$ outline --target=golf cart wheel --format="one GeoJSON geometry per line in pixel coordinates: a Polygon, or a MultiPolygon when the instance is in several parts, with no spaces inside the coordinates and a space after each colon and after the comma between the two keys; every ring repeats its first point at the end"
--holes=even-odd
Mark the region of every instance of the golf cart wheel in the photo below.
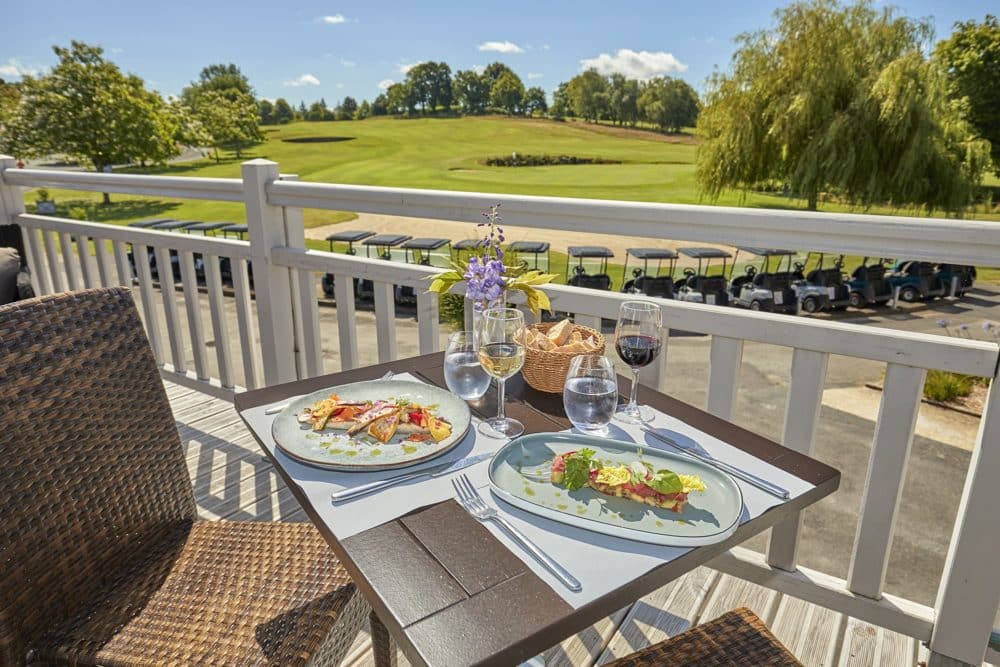
{"type": "Polygon", "coordinates": [[[761,304],[759,300],[753,299],[749,305],[749,309],[752,311],[759,311],[762,309],[761,304]]]}
{"type": "Polygon", "coordinates": [[[818,312],[820,309],[820,305],[819,300],[815,297],[810,296],[804,299],[802,303],[802,309],[807,313],[812,314],[818,312]]]}
{"type": "Polygon", "coordinates": [[[902,301],[909,303],[917,302],[920,298],[920,293],[916,288],[908,286],[901,289],[899,295],[902,301]]]}
{"type": "Polygon", "coordinates": [[[849,295],[849,305],[854,308],[864,308],[866,304],[866,299],[861,293],[857,292],[851,292],[849,295]]]}

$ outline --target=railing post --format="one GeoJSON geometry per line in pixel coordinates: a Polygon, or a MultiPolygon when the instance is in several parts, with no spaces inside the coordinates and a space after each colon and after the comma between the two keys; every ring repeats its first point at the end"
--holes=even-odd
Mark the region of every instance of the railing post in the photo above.
{"type": "Polygon", "coordinates": [[[957,514],[935,606],[936,618],[930,643],[932,663],[947,664],[933,657],[942,656],[978,665],[982,663],[1000,601],[1000,579],[997,575],[998,554],[996,509],[1000,503],[1000,380],[994,376],[989,390],[957,514]]]}
{"type": "Polygon", "coordinates": [[[253,269],[254,291],[256,299],[265,385],[269,385],[296,380],[296,374],[293,344],[294,338],[291,288],[287,268],[273,264],[271,260],[271,249],[287,245],[282,208],[268,203],[266,189],[269,183],[279,179],[278,164],[269,160],[255,159],[242,163],[242,172],[247,223],[253,269]]]}

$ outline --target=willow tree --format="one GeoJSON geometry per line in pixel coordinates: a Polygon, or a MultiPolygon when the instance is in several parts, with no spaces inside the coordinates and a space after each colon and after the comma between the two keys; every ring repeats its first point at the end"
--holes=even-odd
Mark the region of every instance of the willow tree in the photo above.
{"type": "Polygon", "coordinates": [[[713,198],[729,189],[749,190],[768,183],[782,185],[795,195],[806,199],[810,210],[816,209],[820,192],[829,192],[844,200],[865,205],[880,203],[957,211],[969,203],[990,160],[988,143],[978,139],[965,118],[961,104],[949,100],[945,72],[927,57],[933,33],[929,23],[897,16],[892,8],[876,9],[869,1],[846,6],[832,0],[795,3],[776,12],[776,27],[738,36],[731,70],[712,76],[698,126],[704,140],[698,151],[697,176],[702,189],[713,198]]]}

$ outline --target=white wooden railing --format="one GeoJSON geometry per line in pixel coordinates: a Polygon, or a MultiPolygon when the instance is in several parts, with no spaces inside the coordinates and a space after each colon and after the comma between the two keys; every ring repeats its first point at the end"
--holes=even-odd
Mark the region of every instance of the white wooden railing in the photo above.
{"type": "MultiPolygon", "coordinates": [[[[243,385],[250,388],[334,371],[324,365],[317,299],[318,273],[334,273],[338,348],[342,370],[359,366],[359,327],[352,288],[354,277],[373,281],[378,361],[398,357],[394,286],[416,288],[419,352],[439,350],[438,297],[424,290],[432,268],[305,249],[302,208],[315,208],[474,221],[484,207],[502,198],[506,224],[730,244],[747,244],[989,265],[1000,259],[1000,226],[987,222],[812,213],[433,191],[308,183],[280,174],[276,163],[260,160],[245,162],[241,179],[205,179],[15,169],[13,159],[0,157],[0,220],[21,224],[35,288],[42,293],[93,286],[136,283],[150,342],[166,377],[227,397],[243,385]],[[42,187],[244,202],[250,242],[160,232],[25,214],[21,187],[42,187]],[[181,318],[171,266],[171,251],[178,253],[185,318],[181,318]],[[233,301],[227,301],[217,259],[230,258],[233,301]],[[206,328],[211,327],[218,377],[210,377],[206,328]],[[158,290],[145,257],[152,248],[160,268],[158,290]],[[195,268],[195,253],[205,262],[205,287],[199,288],[195,268]],[[235,308],[236,331],[228,331],[227,308],[235,308]],[[130,244],[138,275],[133,276],[127,257],[130,244]]],[[[939,369],[996,379],[1000,349],[991,343],[658,299],[670,328],[711,335],[707,410],[726,419],[733,415],[745,340],[794,349],[782,443],[804,453],[812,453],[829,356],[840,355],[886,363],[886,376],[847,580],[797,566],[799,519],[774,527],[766,556],[735,548],[712,563],[718,569],[929,642],[934,655],[972,663],[1000,657],[986,648],[1000,598],[1000,579],[995,568],[1000,550],[995,514],[1000,502],[1000,389],[992,383],[973,454],[934,608],[882,592],[926,370],[939,369]]],[[[557,310],[573,312],[581,324],[599,325],[601,318],[614,318],[625,295],[554,285],[545,288],[557,310]]],[[[666,385],[666,353],[645,382],[666,385]]]]}

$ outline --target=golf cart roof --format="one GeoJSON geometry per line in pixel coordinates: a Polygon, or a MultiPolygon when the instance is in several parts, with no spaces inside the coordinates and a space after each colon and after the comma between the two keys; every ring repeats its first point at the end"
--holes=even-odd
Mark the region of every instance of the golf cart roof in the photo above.
{"type": "Polygon", "coordinates": [[[479,239],[462,239],[455,243],[451,246],[456,250],[470,250],[481,246],[482,241],[479,239]]]}
{"type": "Polygon", "coordinates": [[[640,260],[652,260],[675,259],[679,256],[672,250],[660,248],[628,248],[626,253],[640,260]]]}
{"type": "Polygon", "coordinates": [[[571,257],[578,258],[609,258],[614,257],[614,253],[609,248],[601,246],[570,246],[567,251],[571,257]]]}
{"type": "Polygon", "coordinates": [[[391,247],[396,246],[412,238],[411,236],[399,234],[382,234],[367,238],[362,243],[363,245],[370,246],[382,246],[391,247]]]}
{"type": "Polygon", "coordinates": [[[227,222],[199,222],[185,227],[185,231],[212,231],[235,223],[227,222]]]}
{"type": "Polygon", "coordinates": [[[158,224],[174,220],[171,218],[158,218],[156,219],[148,219],[131,222],[126,226],[137,228],[147,228],[152,226],[158,224]]]}
{"type": "Polygon", "coordinates": [[[527,253],[540,254],[548,251],[551,243],[538,241],[515,241],[508,245],[508,250],[517,253],[527,253]]]}
{"type": "Polygon", "coordinates": [[[224,232],[232,232],[240,234],[248,232],[248,226],[245,224],[228,224],[218,229],[224,232]]]}
{"type": "Polygon", "coordinates": [[[724,258],[732,258],[731,254],[723,250],[717,248],[703,247],[683,247],[678,249],[680,253],[692,258],[701,259],[724,258]]]}
{"type": "Polygon", "coordinates": [[[350,243],[357,242],[375,235],[374,232],[361,230],[345,230],[327,236],[325,240],[333,242],[346,242],[350,243]]]}
{"type": "Polygon", "coordinates": [[[450,243],[450,239],[427,237],[413,238],[403,243],[402,247],[406,249],[423,250],[434,250],[450,243]]]}
{"type": "Polygon", "coordinates": [[[783,249],[765,248],[745,246],[739,246],[738,250],[762,257],[783,256],[795,255],[794,251],[787,250],[783,249]]]}
{"type": "Polygon", "coordinates": [[[155,224],[150,226],[151,229],[160,230],[173,230],[185,228],[199,223],[200,221],[169,220],[155,224]]]}

